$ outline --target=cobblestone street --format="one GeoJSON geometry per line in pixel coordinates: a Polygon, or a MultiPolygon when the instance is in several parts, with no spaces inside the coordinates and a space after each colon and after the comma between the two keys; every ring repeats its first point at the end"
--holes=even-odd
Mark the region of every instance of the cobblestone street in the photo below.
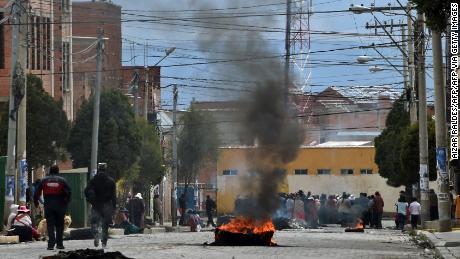
{"type": "MultiPolygon", "coordinates": [[[[221,259],[228,258],[434,258],[434,253],[430,250],[425,250],[414,245],[410,240],[410,236],[394,230],[368,230],[364,233],[345,233],[342,228],[335,226],[314,230],[301,230],[277,231],[274,237],[279,247],[220,247],[204,245],[204,242],[213,242],[213,231],[194,233],[189,232],[177,233],[160,233],[149,235],[118,236],[109,240],[108,251],[120,251],[126,256],[134,258],[217,258],[221,259]]],[[[0,245],[0,252],[2,259],[11,258],[38,258],[44,255],[50,255],[55,253],[46,250],[46,242],[35,242],[12,245],[0,245]]],[[[92,248],[92,240],[84,241],[68,241],[64,243],[66,250],[92,248]]]]}

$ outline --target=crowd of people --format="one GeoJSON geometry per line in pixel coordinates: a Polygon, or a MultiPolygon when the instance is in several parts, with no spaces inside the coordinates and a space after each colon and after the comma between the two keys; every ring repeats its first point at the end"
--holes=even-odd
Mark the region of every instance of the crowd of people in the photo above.
{"type": "Polygon", "coordinates": [[[327,194],[316,195],[309,192],[306,194],[301,190],[296,193],[287,194],[283,193],[279,193],[280,203],[280,207],[274,216],[292,219],[301,219],[305,220],[309,227],[314,228],[324,224],[340,224],[343,226],[351,226],[355,224],[358,217],[363,220],[364,226],[368,226],[374,228],[382,228],[382,218],[384,202],[379,192],[369,196],[365,193],[361,193],[357,198],[353,195],[345,192],[341,195],[325,195],[327,194]]]}
{"type": "MultiPolygon", "coordinates": [[[[378,229],[382,228],[382,217],[385,204],[381,195],[378,191],[371,195],[360,193],[358,197],[345,192],[340,195],[314,194],[300,190],[295,193],[279,193],[280,206],[273,218],[302,219],[312,228],[327,224],[340,224],[347,227],[355,226],[358,218],[362,220],[363,226],[378,229]]],[[[89,182],[85,190],[86,201],[91,204],[91,225],[94,238],[94,246],[99,246],[100,241],[104,248],[107,244],[109,226],[123,228],[126,234],[141,233],[145,225],[145,204],[141,194],[129,195],[128,199],[117,209],[116,185],[114,181],[106,172],[106,164],[99,164],[96,175],[89,182]]],[[[44,209],[46,236],[48,236],[48,250],[63,249],[63,233],[65,226],[70,225],[70,221],[65,223],[66,211],[71,198],[71,190],[65,179],[59,176],[59,170],[58,166],[52,166],[49,171],[49,175],[34,184],[33,193],[35,208],[42,204],[44,209]]],[[[25,241],[40,240],[41,233],[33,223],[29,208],[13,204],[10,209],[11,213],[8,218],[6,229],[9,235],[18,235],[21,242],[25,241]]],[[[412,229],[416,229],[420,218],[422,207],[415,197],[411,199],[409,204],[406,192],[402,191],[394,206],[396,227],[404,232],[406,224],[410,222],[412,229]]],[[[185,194],[179,197],[179,209],[183,220],[182,224],[190,226],[192,231],[198,231],[206,225],[216,227],[212,216],[217,207],[215,202],[208,194],[205,203],[206,207],[207,225],[203,221],[198,213],[193,210],[186,210],[185,194]]],[[[153,204],[154,214],[154,221],[163,224],[162,202],[158,195],[155,195],[153,204]]],[[[438,218],[437,196],[434,191],[430,189],[430,216],[432,221],[438,218]]],[[[450,197],[452,204],[452,218],[460,219],[460,195],[450,197]]],[[[245,211],[253,205],[248,199],[236,199],[235,204],[235,210],[245,211]]]]}

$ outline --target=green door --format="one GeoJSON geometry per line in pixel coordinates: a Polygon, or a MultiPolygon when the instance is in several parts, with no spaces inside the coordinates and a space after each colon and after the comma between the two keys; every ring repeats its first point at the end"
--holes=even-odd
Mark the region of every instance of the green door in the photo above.
{"type": "Polygon", "coordinates": [[[86,201],[84,197],[84,189],[87,183],[87,173],[62,173],[61,176],[65,178],[72,191],[72,195],[71,200],[69,204],[67,214],[70,214],[72,221],[71,228],[78,228],[85,227],[85,223],[87,218],[87,210],[86,201]]]}
{"type": "MultiPolygon", "coordinates": [[[[0,157],[0,212],[2,216],[1,218],[3,223],[3,214],[5,211],[5,197],[6,183],[5,179],[6,159],[8,157],[4,156],[2,157],[0,157]]],[[[0,230],[2,230],[3,226],[3,224],[0,224],[0,230]]]]}

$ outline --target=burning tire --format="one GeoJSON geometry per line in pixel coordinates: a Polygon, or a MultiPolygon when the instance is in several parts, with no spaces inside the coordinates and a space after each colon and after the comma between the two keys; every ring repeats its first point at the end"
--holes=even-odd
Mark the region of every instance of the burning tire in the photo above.
{"type": "Polygon", "coordinates": [[[224,246],[277,246],[272,240],[275,230],[275,228],[271,220],[272,219],[264,220],[256,220],[239,217],[238,218],[232,219],[229,223],[216,228],[215,233],[215,242],[211,245],[224,246]]]}

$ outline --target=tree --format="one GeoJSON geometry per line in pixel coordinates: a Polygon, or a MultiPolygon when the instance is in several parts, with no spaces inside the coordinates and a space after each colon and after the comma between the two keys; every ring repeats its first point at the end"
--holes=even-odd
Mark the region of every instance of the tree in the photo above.
{"type": "Polygon", "coordinates": [[[402,170],[400,156],[401,148],[401,144],[406,131],[410,123],[409,114],[405,109],[404,100],[402,96],[397,100],[395,101],[391,110],[386,119],[386,128],[382,131],[381,135],[375,138],[375,157],[374,159],[379,168],[379,172],[382,177],[387,178],[387,183],[392,186],[398,187],[402,184],[401,177],[406,173],[402,170]]]}
{"type": "Polygon", "coordinates": [[[140,152],[138,161],[139,165],[139,177],[135,180],[133,184],[134,192],[140,192],[144,193],[148,192],[150,185],[154,185],[160,183],[164,174],[162,156],[160,147],[159,138],[153,126],[143,119],[139,119],[136,124],[137,126],[141,141],[140,152]]]}
{"type": "Polygon", "coordinates": [[[412,0],[412,2],[416,4],[416,7],[418,11],[425,14],[427,26],[431,29],[441,33],[446,31],[447,27],[450,10],[450,1],[444,0],[412,0]]]}
{"type": "MultiPolygon", "coordinates": [[[[29,74],[27,77],[27,110],[26,114],[27,124],[26,129],[27,133],[26,138],[27,160],[30,169],[40,166],[50,166],[57,160],[64,160],[63,151],[68,139],[70,125],[65,113],[62,108],[62,102],[56,102],[43,88],[41,79],[33,75],[29,74]]],[[[0,143],[0,148],[5,155],[7,148],[8,120],[8,113],[6,110],[1,120],[0,136],[2,140],[0,143]]]]}
{"type": "MultiPolygon", "coordinates": [[[[382,131],[381,135],[375,139],[375,161],[379,168],[379,172],[381,176],[387,179],[387,183],[392,186],[397,187],[402,185],[409,186],[419,181],[419,132],[418,123],[410,126],[409,115],[405,109],[403,97],[395,101],[391,110],[386,120],[386,129],[382,131]]],[[[435,128],[434,121],[428,117],[428,127],[429,157],[428,159],[430,180],[436,180],[435,135],[435,128]]]]}
{"type": "MultiPolygon", "coordinates": [[[[401,144],[401,150],[400,155],[401,167],[404,174],[400,176],[399,183],[408,186],[415,183],[419,182],[419,163],[420,159],[419,154],[419,124],[414,124],[407,130],[405,135],[401,144]]],[[[428,151],[429,177],[430,181],[435,181],[437,176],[436,171],[436,158],[435,125],[434,121],[430,117],[428,120],[428,151]]]]}
{"type": "Polygon", "coordinates": [[[206,162],[217,160],[219,141],[218,131],[216,123],[212,117],[194,109],[193,104],[189,111],[184,114],[180,121],[180,123],[183,127],[179,134],[178,151],[178,160],[179,164],[178,169],[178,180],[183,183],[186,191],[189,185],[194,182],[198,174],[199,170],[203,167],[206,162]]]}
{"type": "MultiPolygon", "coordinates": [[[[98,151],[98,161],[107,163],[108,169],[108,173],[116,180],[127,174],[139,156],[141,141],[132,109],[128,100],[120,91],[114,90],[108,90],[101,93],[98,151]]],[[[90,163],[93,115],[93,98],[82,105],[76,119],[70,134],[68,145],[68,149],[72,156],[74,167],[89,167],[90,163]]]]}

